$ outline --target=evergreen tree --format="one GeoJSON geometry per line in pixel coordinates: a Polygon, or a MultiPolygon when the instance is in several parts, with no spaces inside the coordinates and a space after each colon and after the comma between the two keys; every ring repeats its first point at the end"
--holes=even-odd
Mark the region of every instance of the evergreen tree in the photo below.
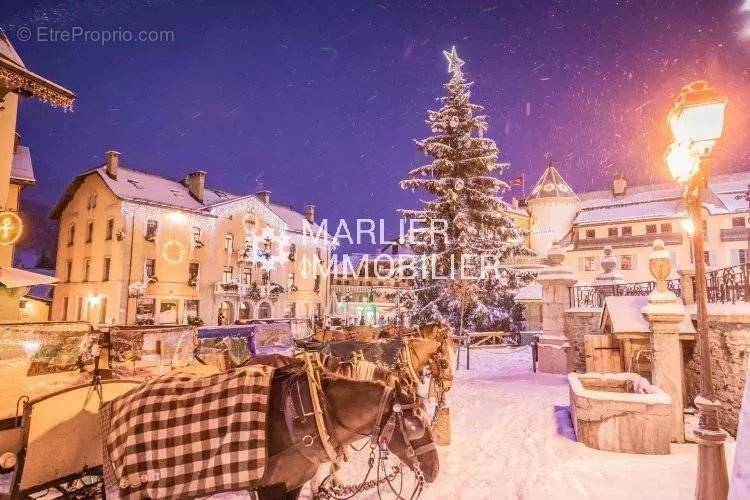
{"type": "Polygon", "coordinates": [[[420,209],[400,209],[401,217],[420,221],[419,228],[408,240],[420,264],[415,281],[416,304],[413,314],[414,322],[447,321],[455,328],[492,329],[507,321],[513,305],[512,292],[526,283],[529,277],[503,265],[497,266],[494,271],[481,275],[477,271],[484,261],[485,268],[495,263],[508,263],[514,256],[531,254],[523,242],[525,231],[517,227],[507,213],[508,206],[499,196],[510,186],[496,177],[508,166],[498,162],[499,151],[495,142],[483,136],[487,130],[486,117],[480,114],[484,107],[470,103],[472,82],[467,82],[461,69],[463,64],[453,47],[450,53],[443,51],[449,63],[450,80],[444,85],[448,95],[439,99],[442,106],[438,111],[428,111],[427,125],[435,135],[416,141],[417,148],[432,159],[431,163],[413,168],[401,183],[401,189],[427,192],[431,197],[420,200],[420,209]],[[465,269],[474,268],[462,276],[461,271],[462,261],[465,269]]]}

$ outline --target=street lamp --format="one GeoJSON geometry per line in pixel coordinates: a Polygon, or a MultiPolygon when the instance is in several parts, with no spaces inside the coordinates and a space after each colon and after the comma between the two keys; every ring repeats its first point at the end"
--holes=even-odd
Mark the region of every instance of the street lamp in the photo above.
{"type": "Polygon", "coordinates": [[[699,412],[699,428],[694,432],[699,444],[698,470],[695,497],[701,500],[725,500],[728,493],[728,479],[724,448],[726,433],[719,427],[718,414],[720,403],[716,401],[711,372],[705,271],[703,226],[701,214],[703,197],[709,174],[709,160],[715,146],[723,131],[724,113],[727,101],[718,91],[702,80],[684,86],[668,114],[668,123],[672,131],[675,142],[668,149],[666,159],[671,175],[681,184],[685,186],[685,199],[691,221],[693,251],[695,267],[695,299],[697,307],[697,327],[700,355],[700,393],[694,401],[699,412]]]}

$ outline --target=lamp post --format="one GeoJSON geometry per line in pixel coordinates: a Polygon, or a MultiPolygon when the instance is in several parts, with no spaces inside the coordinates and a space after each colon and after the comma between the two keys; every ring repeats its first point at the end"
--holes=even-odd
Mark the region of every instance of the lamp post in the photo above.
{"type": "Polygon", "coordinates": [[[695,300],[697,307],[697,327],[700,357],[700,393],[695,400],[699,415],[699,425],[695,433],[699,446],[698,472],[696,482],[695,498],[702,500],[726,500],[728,492],[728,479],[724,448],[726,433],[719,427],[718,412],[721,404],[715,399],[710,359],[704,249],[704,232],[701,213],[703,197],[709,176],[710,158],[716,143],[722,134],[726,99],[705,82],[699,81],[684,86],[668,114],[668,123],[672,130],[675,142],[669,147],[666,159],[671,175],[686,188],[684,195],[693,231],[692,244],[695,267],[695,300]]]}

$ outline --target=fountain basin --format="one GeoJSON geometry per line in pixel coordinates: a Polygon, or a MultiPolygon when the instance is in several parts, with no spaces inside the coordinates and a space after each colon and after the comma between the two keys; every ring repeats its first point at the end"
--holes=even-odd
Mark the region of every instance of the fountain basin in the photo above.
{"type": "Polygon", "coordinates": [[[671,420],[671,398],[666,392],[651,384],[642,376],[632,373],[569,373],[568,378],[570,389],[570,407],[577,440],[589,447],[601,450],[628,453],[653,454],[670,454],[671,420]]]}

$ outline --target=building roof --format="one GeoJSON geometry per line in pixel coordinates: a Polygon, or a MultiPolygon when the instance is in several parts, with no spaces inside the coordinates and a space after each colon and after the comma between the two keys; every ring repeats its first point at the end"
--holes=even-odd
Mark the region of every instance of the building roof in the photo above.
{"type": "MultiPolygon", "coordinates": [[[[573,224],[591,224],[637,220],[682,217],[685,213],[682,188],[674,183],[630,186],[623,195],[614,195],[611,190],[594,191],[580,194],[580,210],[573,224]]],[[[711,214],[729,213],[747,210],[748,206],[744,199],[737,200],[736,196],[748,189],[750,182],[750,171],[730,174],[716,175],[710,178],[703,204],[711,214]]]]}
{"type": "Polygon", "coordinates": [[[555,167],[550,164],[546,169],[528,196],[527,201],[536,199],[549,198],[577,198],[576,194],[560,174],[555,167]]]}
{"type": "MultiPolygon", "coordinates": [[[[256,195],[239,195],[208,187],[204,188],[204,201],[200,202],[190,194],[188,187],[181,181],[121,166],[118,169],[116,180],[106,174],[106,166],[101,166],[77,176],[51,211],[50,217],[58,218],[85,178],[90,175],[98,175],[117,198],[133,202],[162,206],[199,213],[210,216],[212,208],[228,203],[255,196],[256,195]]],[[[303,214],[282,205],[271,203],[267,208],[282,220],[291,231],[302,231],[305,218],[303,214]]],[[[317,232],[318,228],[317,224],[311,224],[311,229],[317,232]]]]}
{"type": "Polygon", "coordinates": [[[18,288],[46,284],[52,284],[57,283],[57,279],[49,276],[29,271],[6,266],[0,266],[0,286],[8,288],[18,288]]]}
{"type": "Polygon", "coordinates": [[[34,183],[35,179],[29,147],[18,145],[13,157],[10,176],[11,180],[20,183],[34,183]]]}
{"type": "Polygon", "coordinates": [[[0,84],[6,88],[30,96],[35,96],[56,107],[71,108],[75,99],[75,94],[69,90],[29,70],[25,65],[4,32],[0,31],[0,84]]]}
{"type": "MultiPolygon", "coordinates": [[[[609,296],[605,298],[605,302],[600,319],[600,329],[609,321],[611,325],[611,330],[613,334],[640,333],[651,333],[651,325],[642,312],[643,308],[649,303],[649,296],[609,296]]],[[[695,334],[695,329],[688,313],[684,317],[678,326],[680,334],[695,334]]]]}

